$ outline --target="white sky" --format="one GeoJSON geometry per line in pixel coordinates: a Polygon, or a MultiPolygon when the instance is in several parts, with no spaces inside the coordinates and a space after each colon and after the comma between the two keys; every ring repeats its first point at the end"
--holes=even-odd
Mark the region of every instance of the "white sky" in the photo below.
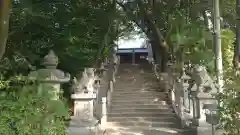
{"type": "Polygon", "coordinates": [[[141,36],[136,36],[132,39],[119,39],[117,42],[119,48],[140,48],[141,46],[145,41],[145,39],[140,37],[141,36]]]}

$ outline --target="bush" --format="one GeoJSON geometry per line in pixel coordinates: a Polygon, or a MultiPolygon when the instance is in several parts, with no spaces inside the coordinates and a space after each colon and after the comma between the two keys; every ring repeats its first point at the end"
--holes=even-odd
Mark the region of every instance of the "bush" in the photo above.
{"type": "Polygon", "coordinates": [[[65,131],[65,127],[64,118],[68,117],[68,112],[66,107],[63,101],[59,100],[51,100],[51,97],[46,88],[42,93],[38,93],[37,85],[29,83],[20,77],[14,77],[16,78],[6,81],[1,81],[1,86],[2,90],[0,92],[0,111],[1,109],[0,116],[1,116],[0,123],[0,134],[9,135],[9,134],[14,135],[62,135],[66,134],[65,131]]]}

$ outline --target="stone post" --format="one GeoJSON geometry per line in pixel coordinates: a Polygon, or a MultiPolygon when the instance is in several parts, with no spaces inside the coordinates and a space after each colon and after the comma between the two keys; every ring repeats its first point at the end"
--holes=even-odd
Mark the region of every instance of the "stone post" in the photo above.
{"type": "Polygon", "coordinates": [[[103,124],[104,125],[107,121],[107,98],[106,97],[102,97],[102,101],[101,99],[102,103],[102,113],[101,124],[103,124]]]}
{"type": "Polygon", "coordinates": [[[133,47],[132,52],[132,65],[136,64],[135,63],[135,49],[133,47]]]}
{"type": "Polygon", "coordinates": [[[30,72],[29,77],[30,80],[34,80],[39,81],[39,87],[38,92],[40,93],[44,90],[42,89],[47,89],[50,94],[52,95],[52,99],[54,100],[58,100],[59,99],[60,89],[60,84],[68,82],[70,79],[70,74],[64,72],[58,69],[57,68],[58,62],[58,58],[52,50],[51,50],[48,55],[47,54],[44,58],[44,62],[41,64],[43,65],[47,68],[43,69],[38,69],[40,70],[30,72]]]}
{"type": "Polygon", "coordinates": [[[181,78],[181,81],[183,93],[182,97],[183,99],[184,110],[188,112],[189,112],[189,90],[188,92],[189,85],[189,81],[191,78],[191,77],[185,74],[185,71],[181,78]]]}
{"type": "Polygon", "coordinates": [[[113,81],[110,81],[109,84],[109,90],[107,92],[107,102],[108,108],[111,106],[112,94],[114,90],[114,88],[113,81]]]}
{"type": "Polygon", "coordinates": [[[151,45],[149,45],[151,44],[147,45],[148,54],[147,59],[150,64],[153,62],[151,61],[155,61],[153,59],[153,55],[151,45]]]}
{"type": "Polygon", "coordinates": [[[115,76],[118,70],[119,63],[119,59],[120,57],[116,55],[116,53],[113,54],[114,62],[113,60],[114,64],[114,76],[115,76]]]}
{"type": "Polygon", "coordinates": [[[169,90],[168,83],[169,79],[168,81],[168,73],[160,73],[160,79],[159,77],[161,88],[162,89],[166,92],[170,91],[169,90]]]}

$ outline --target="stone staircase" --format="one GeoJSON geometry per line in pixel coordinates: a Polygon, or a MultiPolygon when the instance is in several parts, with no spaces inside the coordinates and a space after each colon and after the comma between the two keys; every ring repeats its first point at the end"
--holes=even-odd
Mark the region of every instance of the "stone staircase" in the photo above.
{"type": "Polygon", "coordinates": [[[180,121],[175,114],[172,107],[168,101],[167,93],[163,92],[160,87],[158,82],[151,69],[151,65],[139,66],[140,65],[121,64],[119,68],[118,74],[116,77],[116,81],[112,95],[111,105],[108,111],[108,117],[106,125],[105,124],[106,130],[105,135],[188,135],[194,135],[186,129],[181,129],[180,121]]]}

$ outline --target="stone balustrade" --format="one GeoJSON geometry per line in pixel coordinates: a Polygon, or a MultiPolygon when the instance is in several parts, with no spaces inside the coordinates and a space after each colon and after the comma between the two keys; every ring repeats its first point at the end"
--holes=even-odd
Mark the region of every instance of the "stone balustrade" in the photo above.
{"type": "MultiPolygon", "coordinates": [[[[198,135],[212,135],[212,122],[209,122],[206,118],[206,113],[207,109],[212,109],[210,108],[206,108],[206,106],[217,106],[217,101],[214,96],[217,92],[217,89],[213,80],[209,75],[206,70],[205,66],[196,65],[190,70],[186,71],[181,75],[175,72],[176,70],[173,64],[169,64],[169,71],[166,73],[159,73],[157,70],[157,65],[153,63],[153,70],[162,85],[164,86],[165,92],[168,92],[169,96],[171,102],[175,112],[181,120],[182,127],[190,127],[196,129],[198,135]]],[[[217,123],[217,119],[215,119],[215,123],[217,123]]]]}
{"type": "Polygon", "coordinates": [[[98,96],[99,102],[100,103],[99,106],[98,110],[101,121],[101,124],[104,125],[107,121],[107,116],[108,108],[110,107],[111,103],[112,91],[113,93],[114,88],[115,78],[118,68],[118,67],[120,63],[120,58],[115,55],[117,54],[114,54],[111,60],[102,64],[101,72],[100,83],[99,88],[99,92],[98,96]]]}

